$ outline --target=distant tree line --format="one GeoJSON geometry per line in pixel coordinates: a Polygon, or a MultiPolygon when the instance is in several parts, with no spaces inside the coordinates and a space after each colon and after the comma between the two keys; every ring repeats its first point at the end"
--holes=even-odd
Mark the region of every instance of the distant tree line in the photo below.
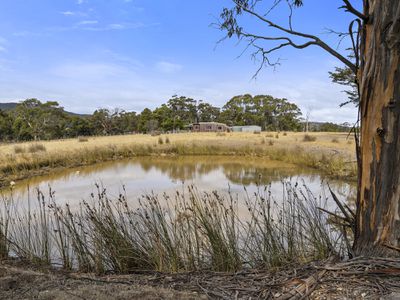
{"type": "Polygon", "coordinates": [[[44,103],[36,99],[28,99],[17,104],[14,109],[0,111],[0,140],[9,141],[44,140],[96,135],[110,135],[131,133],[170,132],[184,130],[187,125],[197,122],[209,122],[213,121],[225,123],[230,126],[237,125],[260,125],[263,130],[280,131],[295,131],[302,130],[301,112],[297,105],[285,99],[280,99],[267,95],[252,96],[247,94],[233,97],[221,108],[216,107],[204,101],[199,101],[183,96],[174,96],[165,103],[153,110],[146,108],[140,113],[126,111],[119,109],[98,109],[91,115],[79,115],[66,112],[57,102],[51,101],[44,103]]]}

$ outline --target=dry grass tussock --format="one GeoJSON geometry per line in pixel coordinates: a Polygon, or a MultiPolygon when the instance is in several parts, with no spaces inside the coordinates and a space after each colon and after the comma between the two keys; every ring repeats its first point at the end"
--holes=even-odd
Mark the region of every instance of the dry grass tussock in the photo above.
{"type": "Polygon", "coordinates": [[[313,135],[305,134],[303,138],[303,141],[306,142],[315,142],[317,139],[317,137],[313,135]]]}
{"type": "Polygon", "coordinates": [[[310,143],[298,143],[304,135],[303,133],[289,133],[278,138],[274,142],[264,143],[258,142],[259,138],[280,136],[276,133],[262,133],[258,138],[252,133],[227,133],[223,135],[217,135],[213,133],[186,133],[156,136],[146,135],[132,135],[101,137],[92,137],[88,140],[72,139],[53,141],[45,141],[38,143],[0,144],[0,185],[7,185],[7,182],[50,171],[51,169],[87,165],[105,161],[138,156],[159,155],[230,155],[263,156],[273,159],[295,163],[305,167],[318,168],[327,174],[338,177],[355,175],[354,154],[353,144],[332,142],[333,139],[347,141],[347,133],[312,133],[317,137],[317,141],[310,143]]]}

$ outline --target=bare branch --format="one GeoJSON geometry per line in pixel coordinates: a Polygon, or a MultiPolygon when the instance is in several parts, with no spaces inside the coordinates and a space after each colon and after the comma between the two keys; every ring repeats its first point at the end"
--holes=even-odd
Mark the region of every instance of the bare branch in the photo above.
{"type": "Polygon", "coordinates": [[[349,33],[352,43],[353,50],[355,59],[356,60],[355,64],[358,70],[359,64],[359,45],[360,41],[361,27],[362,27],[361,22],[359,19],[356,19],[352,21],[349,26],[349,33]],[[358,30],[356,32],[356,37],[354,37],[354,33],[353,29],[355,22],[358,26],[358,30]]]}
{"type": "MultiPolygon", "coordinates": [[[[300,46],[296,47],[294,43],[287,37],[278,39],[287,39],[289,43],[288,45],[301,49],[307,47],[311,45],[316,45],[320,47],[341,61],[347,66],[356,74],[357,72],[357,66],[345,57],[333,49],[319,38],[317,36],[300,32],[283,27],[279,25],[260,15],[251,9],[245,6],[238,0],[234,0],[234,1],[238,8],[247,13],[257,18],[263,22],[274,28],[294,36],[297,36],[312,40],[300,46]]],[[[238,26],[236,34],[240,35],[244,34],[238,26]]],[[[264,39],[269,40],[276,39],[278,38],[273,38],[265,37],[264,39]]],[[[262,38],[259,36],[260,40],[262,38]]]]}
{"type": "Polygon", "coordinates": [[[355,9],[352,5],[349,0],[344,0],[342,1],[346,4],[340,8],[344,8],[347,11],[355,15],[359,18],[366,22],[368,21],[368,16],[367,16],[355,9]]]}
{"type": "Polygon", "coordinates": [[[290,11],[289,18],[288,16],[289,22],[289,26],[290,30],[293,30],[292,23],[293,9],[292,4],[288,1],[290,0],[286,0],[287,3],[290,11]]]}

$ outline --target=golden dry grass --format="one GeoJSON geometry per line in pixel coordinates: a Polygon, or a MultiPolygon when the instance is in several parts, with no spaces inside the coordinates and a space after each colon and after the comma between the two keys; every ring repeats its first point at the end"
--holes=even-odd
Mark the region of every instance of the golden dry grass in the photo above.
{"type": "MultiPolygon", "coordinates": [[[[90,137],[83,143],[76,138],[63,140],[45,141],[39,142],[46,150],[32,153],[20,149],[29,149],[37,143],[31,142],[12,144],[0,144],[0,185],[10,180],[19,179],[50,172],[52,169],[92,164],[98,162],[136,156],[154,155],[247,155],[268,156],[273,159],[297,163],[310,167],[318,167],[322,164],[336,162],[339,157],[342,164],[355,160],[354,143],[351,136],[346,133],[308,133],[317,139],[312,142],[304,142],[304,133],[278,133],[264,132],[257,135],[250,133],[228,133],[222,136],[215,133],[185,133],[156,136],[146,135],[126,135],[99,137],[90,137]],[[162,138],[164,143],[159,143],[162,138]],[[303,153],[303,159],[299,158],[303,153]]],[[[331,175],[340,175],[343,166],[328,166],[334,169],[331,175]]]]}
{"type": "MultiPolygon", "coordinates": [[[[290,132],[285,135],[281,133],[274,133],[266,132],[259,135],[248,133],[228,133],[222,136],[215,133],[189,133],[162,135],[163,138],[168,137],[172,144],[191,144],[196,143],[233,145],[234,146],[252,146],[258,142],[261,142],[263,138],[270,138],[267,136],[272,135],[274,139],[274,147],[286,147],[290,148],[300,145],[306,149],[327,151],[335,150],[352,155],[354,152],[354,145],[352,137],[345,133],[307,133],[311,136],[315,136],[317,140],[311,143],[303,143],[304,132],[290,132]],[[340,143],[332,142],[333,139],[337,139],[340,143]],[[279,139],[274,138],[276,134],[279,134],[279,139]]],[[[118,135],[115,136],[89,137],[87,142],[81,143],[78,138],[72,139],[56,140],[39,142],[47,148],[47,153],[50,154],[55,152],[60,153],[68,153],[83,149],[90,149],[113,146],[117,147],[134,145],[153,146],[158,142],[159,136],[143,135],[118,135]]],[[[16,146],[28,148],[37,142],[25,142],[27,143],[9,144],[0,144],[0,162],[14,153],[14,147],[16,146]]]]}

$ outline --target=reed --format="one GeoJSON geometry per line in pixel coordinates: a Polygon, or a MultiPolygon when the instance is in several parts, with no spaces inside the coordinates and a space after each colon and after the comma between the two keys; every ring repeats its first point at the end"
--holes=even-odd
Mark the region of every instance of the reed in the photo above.
{"type": "Polygon", "coordinates": [[[342,236],[319,208],[326,208],[326,198],[316,198],[306,186],[300,187],[283,182],[284,192],[280,199],[274,198],[267,187],[259,189],[255,195],[240,199],[229,193],[224,196],[215,192],[201,192],[192,186],[181,192],[176,192],[174,196],[149,194],[141,196],[138,206],[133,207],[122,192],[117,198],[110,198],[103,187],[97,185],[97,191],[89,200],[81,202],[74,210],[68,204],[62,207],[57,204],[54,193],[50,188],[48,198],[40,191],[36,192],[37,201],[28,202],[28,208],[21,209],[12,199],[3,199],[0,228],[0,250],[3,258],[9,255],[27,259],[33,263],[58,266],[65,269],[76,269],[82,272],[104,272],[127,273],[140,270],[167,272],[182,272],[208,270],[233,272],[246,268],[274,268],[292,264],[301,264],[317,259],[323,259],[333,254],[342,255],[345,250],[342,236]],[[244,205],[247,211],[245,215],[239,215],[239,205],[244,205]]]}

